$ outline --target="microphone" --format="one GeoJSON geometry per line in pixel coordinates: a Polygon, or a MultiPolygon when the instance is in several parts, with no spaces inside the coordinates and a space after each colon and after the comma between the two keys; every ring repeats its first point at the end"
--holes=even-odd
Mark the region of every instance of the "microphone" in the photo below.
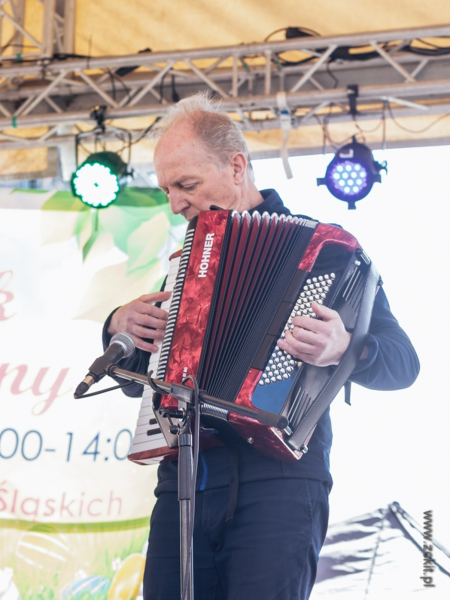
{"type": "Polygon", "coordinates": [[[104,354],[100,357],[96,359],[90,367],[86,377],[77,387],[74,394],[74,398],[76,399],[84,395],[94,383],[98,383],[107,373],[107,369],[118,362],[122,359],[131,356],[135,350],[135,345],[133,340],[127,333],[117,333],[111,339],[110,344],[104,354]]]}

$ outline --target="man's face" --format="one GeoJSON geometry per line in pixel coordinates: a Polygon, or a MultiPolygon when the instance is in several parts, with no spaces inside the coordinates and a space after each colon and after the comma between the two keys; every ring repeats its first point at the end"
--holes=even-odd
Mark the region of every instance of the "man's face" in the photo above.
{"type": "Polygon", "coordinates": [[[211,205],[215,205],[225,209],[234,208],[239,197],[238,179],[236,175],[232,159],[227,167],[221,168],[212,153],[196,136],[189,123],[182,122],[174,124],[164,135],[157,144],[154,157],[154,163],[159,185],[169,198],[171,209],[174,214],[181,214],[189,221],[201,212],[209,210],[211,205]]]}

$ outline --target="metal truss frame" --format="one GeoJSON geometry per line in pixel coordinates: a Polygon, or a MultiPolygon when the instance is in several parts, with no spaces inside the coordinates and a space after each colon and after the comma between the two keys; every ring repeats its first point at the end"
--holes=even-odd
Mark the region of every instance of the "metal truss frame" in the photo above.
{"type": "MultiPolygon", "coordinates": [[[[79,58],[55,56],[55,52],[70,54],[73,49],[74,0],[64,0],[65,19],[56,10],[56,0],[41,0],[44,6],[43,36],[37,55],[22,55],[20,61],[1,56],[0,72],[0,150],[57,146],[74,139],[65,128],[91,122],[91,107],[105,104],[107,120],[135,117],[160,117],[178,96],[183,97],[201,90],[210,90],[220,99],[225,110],[235,115],[243,131],[284,130],[311,125],[324,116],[331,122],[383,118],[450,114],[450,54],[425,56],[404,51],[408,43],[431,39],[442,46],[438,38],[450,37],[450,25],[326,37],[312,37],[234,46],[163,52],[145,52],[133,55],[79,58]],[[375,57],[365,61],[334,59],[333,54],[339,48],[353,48],[356,52],[363,47],[373,52],[375,57]],[[10,130],[45,126],[49,129],[40,137],[20,137],[10,130]],[[304,60],[288,64],[279,58],[295,54],[304,60]],[[350,110],[350,97],[357,96],[357,112],[350,110]]],[[[17,42],[30,37],[23,25],[23,0],[0,0],[0,17],[13,21],[17,42]],[[6,16],[6,5],[16,7],[6,16]]],[[[141,136],[141,131],[133,131],[134,140],[141,136]]]]}
{"type": "Polygon", "coordinates": [[[0,59],[3,64],[9,61],[37,59],[50,58],[56,53],[73,53],[74,47],[75,0],[35,0],[42,5],[41,35],[39,40],[26,28],[25,22],[26,0],[0,0],[0,59]],[[12,26],[13,34],[8,40],[1,39],[3,21],[7,21],[12,26]]]}

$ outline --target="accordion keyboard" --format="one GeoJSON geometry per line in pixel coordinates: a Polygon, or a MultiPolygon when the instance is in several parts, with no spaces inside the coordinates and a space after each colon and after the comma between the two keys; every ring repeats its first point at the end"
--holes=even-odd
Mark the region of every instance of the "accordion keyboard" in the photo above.
{"type": "MultiPolygon", "coordinates": [[[[136,428],[129,456],[139,453],[151,451],[159,448],[166,447],[167,443],[153,412],[152,403],[153,392],[150,387],[145,387],[144,390],[136,428]]],[[[180,261],[180,255],[172,259],[170,263],[170,267],[163,291],[173,291],[175,284],[180,261]]],[[[157,352],[151,354],[150,358],[148,371],[152,371],[155,377],[160,363],[162,345],[159,341],[157,352]]],[[[170,313],[173,297],[173,293],[170,298],[161,304],[161,308],[170,313]]],[[[150,464],[160,462],[158,458],[151,459],[140,459],[139,462],[150,464]]]]}
{"type": "Polygon", "coordinates": [[[164,380],[166,372],[179,309],[181,300],[183,287],[194,236],[195,231],[188,231],[186,235],[183,250],[181,256],[174,257],[171,261],[170,268],[164,291],[173,291],[170,301],[170,307],[168,310],[168,319],[163,341],[161,347],[160,353],[158,353],[158,367],[156,371],[156,378],[160,380],[164,380]]]}
{"type": "MultiPolygon", "coordinates": [[[[178,270],[180,259],[180,257],[176,257],[171,262],[170,267],[165,286],[163,291],[167,292],[168,291],[173,292],[178,270]]],[[[162,342],[157,343],[159,350],[156,352],[151,354],[148,371],[153,371],[155,377],[161,357],[162,342]]],[[[173,298],[173,294],[169,299],[161,304],[161,309],[162,309],[169,313],[173,298]]],[[[153,393],[150,389],[146,390],[152,395],[153,393]]]]}

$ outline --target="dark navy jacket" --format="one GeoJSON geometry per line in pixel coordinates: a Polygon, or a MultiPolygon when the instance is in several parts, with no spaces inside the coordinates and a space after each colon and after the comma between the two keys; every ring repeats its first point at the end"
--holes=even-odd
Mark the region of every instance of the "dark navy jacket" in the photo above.
{"type": "MultiPolygon", "coordinates": [[[[372,390],[395,390],[409,387],[415,380],[419,371],[419,361],[411,342],[391,312],[384,290],[380,288],[376,296],[370,328],[366,344],[370,350],[367,358],[359,361],[349,380],[372,390]]],[[[241,483],[268,479],[287,478],[306,478],[332,482],[329,466],[329,457],[332,440],[330,413],[328,409],[319,420],[309,444],[309,452],[296,462],[277,461],[260,455],[243,441],[238,447],[239,457],[239,479],[241,483]]],[[[225,446],[201,452],[197,484],[197,489],[210,489],[229,485],[233,477],[233,467],[229,448],[225,446]]],[[[177,461],[160,465],[158,473],[159,483],[155,492],[177,491],[177,461]]],[[[283,204],[275,190],[262,190],[264,202],[255,208],[254,211],[282,214],[292,214],[283,204]]],[[[149,362],[149,353],[137,350],[131,357],[122,361],[120,365],[123,369],[146,374],[149,362]]],[[[128,396],[136,397],[142,395],[142,386],[134,384],[123,389],[128,396]]],[[[104,325],[103,342],[106,349],[110,339],[107,330],[112,314],[104,325]]]]}

